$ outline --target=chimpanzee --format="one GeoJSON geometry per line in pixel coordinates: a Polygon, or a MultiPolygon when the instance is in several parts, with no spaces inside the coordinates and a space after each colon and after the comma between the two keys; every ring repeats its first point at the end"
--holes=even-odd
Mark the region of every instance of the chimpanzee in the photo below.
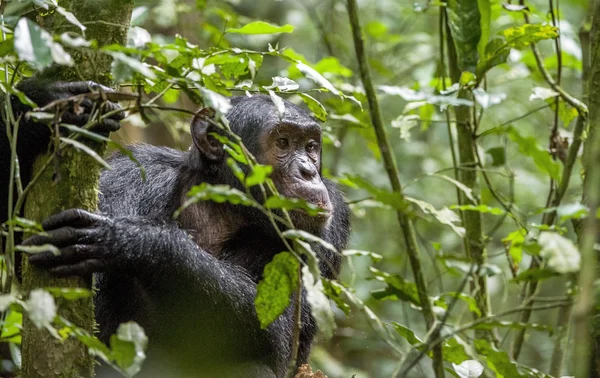
{"type": "MultiPolygon", "coordinates": [[[[45,220],[43,226],[47,234],[31,236],[22,243],[28,245],[55,244],[62,254],[43,253],[30,256],[30,263],[61,276],[94,274],[97,289],[95,301],[101,339],[105,342],[121,323],[133,320],[143,326],[149,335],[148,357],[141,376],[248,377],[282,377],[290,361],[294,325],[292,305],[266,330],[260,329],[254,306],[257,283],[265,266],[274,255],[286,249],[266,217],[255,208],[205,202],[190,206],[174,221],[172,215],[182,205],[190,188],[201,183],[230,185],[241,189],[241,185],[226,164],[226,152],[213,133],[218,129],[203,117],[195,116],[191,124],[193,144],[187,152],[141,144],[129,147],[137,160],[145,167],[146,179],[142,179],[139,168],[127,156],[116,154],[107,160],[112,167],[101,174],[99,213],[92,213],[77,209],[66,210],[45,220]]],[[[278,190],[285,196],[304,199],[325,209],[325,215],[312,217],[301,211],[290,212],[294,223],[330,242],[340,251],[345,247],[349,234],[349,210],[335,184],[321,177],[321,133],[319,125],[302,109],[286,100],[284,116],[281,120],[269,96],[255,95],[251,97],[234,97],[227,116],[230,126],[260,163],[274,166],[272,176],[278,190]]],[[[50,133],[49,126],[22,117],[18,137],[18,152],[22,178],[25,184],[30,180],[33,159],[48,148],[50,133]]],[[[51,82],[31,78],[19,86],[38,106],[93,90],[110,91],[96,84],[87,82],[51,82]]],[[[9,148],[4,130],[0,134],[0,223],[7,220],[9,148]]],[[[307,301],[303,299],[299,362],[306,361],[316,329],[307,301]]],[[[335,278],[340,270],[341,257],[315,244],[323,276],[335,278]]],[[[80,106],[89,113],[68,112],[62,115],[63,122],[82,126],[88,119],[92,101],[86,98],[80,106]]],[[[96,127],[97,132],[115,131],[123,114],[115,114],[96,127]]],[[[16,115],[23,114],[29,109],[14,98],[10,100],[16,115]]],[[[115,103],[104,103],[104,110],[117,110],[115,103]]],[[[258,192],[253,194],[259,202],[264,200],[258,192]]]]}

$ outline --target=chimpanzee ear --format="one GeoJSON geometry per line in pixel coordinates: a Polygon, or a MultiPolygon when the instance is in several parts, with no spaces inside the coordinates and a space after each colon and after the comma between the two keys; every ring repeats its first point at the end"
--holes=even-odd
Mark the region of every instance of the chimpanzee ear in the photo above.
{"type": "Polygon", "coordinates": [[[194,144],[201,154],[201,155],[209,160],[217,162],[224,158],[224,153],[223,144],[216,139],[211,133],[219,133],[219,128],[213,124],[213,116],[214,112],[208,108],[204,108],[197,112],[192,121],[191,126],[191,133],[194,144]]]}

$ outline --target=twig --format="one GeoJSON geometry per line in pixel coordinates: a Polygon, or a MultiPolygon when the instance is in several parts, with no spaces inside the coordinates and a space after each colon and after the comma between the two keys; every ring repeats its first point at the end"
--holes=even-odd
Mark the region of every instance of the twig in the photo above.
{"type": "MultiPolygon", "coordinates": [[[[404,199],[397,166],[383,120],[382,114],[371,77],[370,68],[367,58],[358,14],[359,10],[356,0],[347,0],[348,11],[361,78],[368,100],[371,119],[385,166],[393,191],[397,193],[403,201],[404,199]]],[[[434,326],[435,318],[427,293],[427,289],[422,270],[416,238],[412,221],[403,211],[397,211],[397,217],[404,236],[407,252],[418,292],[420,303],[427,326],[430,330],[434,326]]],[[[444,377],[443,357],[441,347],[434,349],[433,365],[436,377],[440,378],[444,377]]]]}

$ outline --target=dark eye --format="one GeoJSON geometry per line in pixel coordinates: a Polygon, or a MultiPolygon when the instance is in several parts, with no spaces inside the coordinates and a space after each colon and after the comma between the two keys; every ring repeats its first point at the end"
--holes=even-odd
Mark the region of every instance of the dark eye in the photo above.
{"type": "Polygon", "coordinates": [[[306,151],[309,153],[313,153],[319,150],[319,145],[317,142],[311,141],[306,147],[306,151]]]}
{"type": "Polygon", "coordinates": [[[276,140],[276,143],[277,147],[283,150],[287,149],[289,146],[289,140],[286,138],[280,138],[276,140]]]}

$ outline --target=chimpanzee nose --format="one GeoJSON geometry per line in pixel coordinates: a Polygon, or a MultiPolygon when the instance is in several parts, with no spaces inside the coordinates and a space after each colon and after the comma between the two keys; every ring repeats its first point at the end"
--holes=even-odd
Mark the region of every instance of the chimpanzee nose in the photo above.
{"type": "Polygon", "coordinates": [[[299,165],[299,171],[303,179],[307,180],[308,181],[312,181],[314,177],[318,174],[316,167],[311,163],[307,161],[301,161],[299,165]]]}

